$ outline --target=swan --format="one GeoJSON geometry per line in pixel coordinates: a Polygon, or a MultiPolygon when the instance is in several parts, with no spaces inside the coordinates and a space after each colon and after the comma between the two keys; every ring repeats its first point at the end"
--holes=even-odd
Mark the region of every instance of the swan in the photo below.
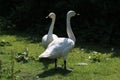
{"type": "Polygon", "coordinates": [[[75,16],[76,14],[76,12],[71,10],[67,13],[67,20],[66,18],[67,24],[67,30],[68,38],[60,37],[56,39],[51,42],[43,53],[39,55],[39,60],[42,58],[46,58],[47,60],[47,58],[51,59],[55,59],[55,70],[57,67],[57,58],[58,58],[62,57],[64,60],[64,68],[66,71],[66,61],[68,52],[75,46],[76,39],[72,30],[71,27],[70,21],[71,17],[75,16]]]}
{"type": "Polygon", "coordinates": [[[54,39],[58,38],[58,36],[54,34],[53,33],[54,26],[56,17],[55,13],[52,12],[50,13],[49,14],[46,18],[48,18],[48,17],[52,19],[52,21],[49,29],[48,34],[44,35],[42,38],[42,46],[45,48],[47,48],[48,44],[54,40],[54,39]]]}

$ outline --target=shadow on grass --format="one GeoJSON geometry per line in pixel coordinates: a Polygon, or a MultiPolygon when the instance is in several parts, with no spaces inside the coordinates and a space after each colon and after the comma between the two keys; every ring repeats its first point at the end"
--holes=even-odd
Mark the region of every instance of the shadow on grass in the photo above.
{"type": "Polygon", "coordinates": [[[61,69],[63,68],[58,68],[56,69],[55,68],[45,71],[42,73],[35,75],[39,78],[43,78],[56,75],[57,74],[63,75],[64,76],[72,72],[72,71],[61,69]]]}
{"type": "Polygon", "coordinates": [[[55,64],[55,59],[44,58],[40,58],[38,61],[42,63],[44,66],[43,70],[44,69],[48,69],[48,66],[51,64],[55,64]]]}

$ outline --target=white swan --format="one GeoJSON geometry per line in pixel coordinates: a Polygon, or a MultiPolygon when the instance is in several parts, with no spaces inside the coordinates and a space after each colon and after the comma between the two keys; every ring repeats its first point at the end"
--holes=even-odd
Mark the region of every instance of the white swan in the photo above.
{"type": "Polygon", "coordinates": [[[55,69],[57,66],[57,58],[62,57],[63,57],[64,61],[64,68],[66,71],[66,60],[68,52],[74,47],[76,39],[73,33],[71,28],[70,21],[71,17],[75,16],[77,14],[73,11],[69,11],[67,14],[67,20],[66,18],[67,22],[67,33],[69,38],[67,38],[61,37],[60,39],[60,37],[54,40],[50,43],[45,51],[40,55],[39,54],[39,59],[44,58],[55,59],[55,69]]]}
{"type": "Polygon", "coordinates": [[[54,39],[58,38],[58,36],[54,34],[53,33],[54,26],[56,17],[55,13],[51,12],[46,18],[48,18],[48,17],[52,19],[52,21],[49,29],[48,34],[44,35],[42,38],[42,45],[44,48],[48,48],[47,47],[51,41],[52,42],[54,39]]]}

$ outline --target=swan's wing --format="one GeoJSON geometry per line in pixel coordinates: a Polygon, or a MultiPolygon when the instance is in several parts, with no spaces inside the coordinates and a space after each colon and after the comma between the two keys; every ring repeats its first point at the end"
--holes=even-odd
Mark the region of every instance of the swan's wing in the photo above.
{"type": "Polygon", "coordinates": [[[41,43],[44,48],[48,48],[47,47],[53,40],[58,38],[58,36],[54,34],[52,34],[52,38],[51,36],[49,39],[47,34],[42,37],[42,42],[41,43]]]}
{"type": "Polygon", "coordinates": [[[55,40],[54,40],[50,43],[45,51],[46,52],[44,52],[40,55],[43,55],[40,57],[46,57],[53,58],[57,58],[63,56],[68,53],[68,52],[74,45],[74,44],[73,40],[66,38],[59,38],[55,40]]]}
{"type": "Polygon", "coordinates": [[[53,34],[52,33],[53,40],[57,39],[59,37],[57,35],[53,34]]]}
{"type": "Polygon", "coordinates": [[[66,45],[64,49],[63,50],[63,54],[64,56],[68,54],[67,53],[74,47],[74,42],[73,41],[69,41],[69,43],[68,44],[64,44],[66,45]]]}
{"type": "Polygon", "coordinates": [[[41,43],[44,48],[47,48],[47,35],[44,35],[42,38],[42,42],[41,43]]]}

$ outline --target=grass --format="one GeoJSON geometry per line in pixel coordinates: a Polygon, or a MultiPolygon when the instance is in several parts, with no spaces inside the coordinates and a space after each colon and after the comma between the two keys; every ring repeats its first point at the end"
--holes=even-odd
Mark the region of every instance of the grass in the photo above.
{"type": "MultiPolygon", "coordinates": [[[[54,68],[54,63],[48,65],[48,68],[45,68],[44,64],[41,64],[43,63],[31,59],[26,63],[21,62],[17,62],[15,59],[16,53],[20,52],[24,52],[24,51],[27,47],[29,51],[29,55],[27,56],[37,59],[40,54],[44,51],[44,49],[40,44],[39,42],[33,43],[33,41],[29,39],[31,38],[26,36],[22,37],[14,35],[0,35],[0,41],[3,41],[8,42],[12,45],[8,46],[9,45],[1,46],[0,47],[0,80],[42,80],[40,79],[45,80],[119,80],[120,78],[120,74],[119,76],[120,70],[120,58],[118,57],[111,57],[111,56],[114,52],[107,51],[109,52],[101,51],[101,52],[90,49],[83,47],[84,48],[75,47],[69,54],[67,58],[67,67],[73,69],[73,71],[72,72],[68,71],[66,71],[61,67],[56,70],[54,68]],[[83,62],[89,64],[86,66],[78,65],[76,64],[80,63],[83,62]],[[95,60],[95,59],[99,59],[100,61],[95,60]]],[[[58,64],[63,65],[63,59],[59,59],[58,62],[58,64]]],[[[103,50],[105,50],[104,48],[103,50]]]]}

